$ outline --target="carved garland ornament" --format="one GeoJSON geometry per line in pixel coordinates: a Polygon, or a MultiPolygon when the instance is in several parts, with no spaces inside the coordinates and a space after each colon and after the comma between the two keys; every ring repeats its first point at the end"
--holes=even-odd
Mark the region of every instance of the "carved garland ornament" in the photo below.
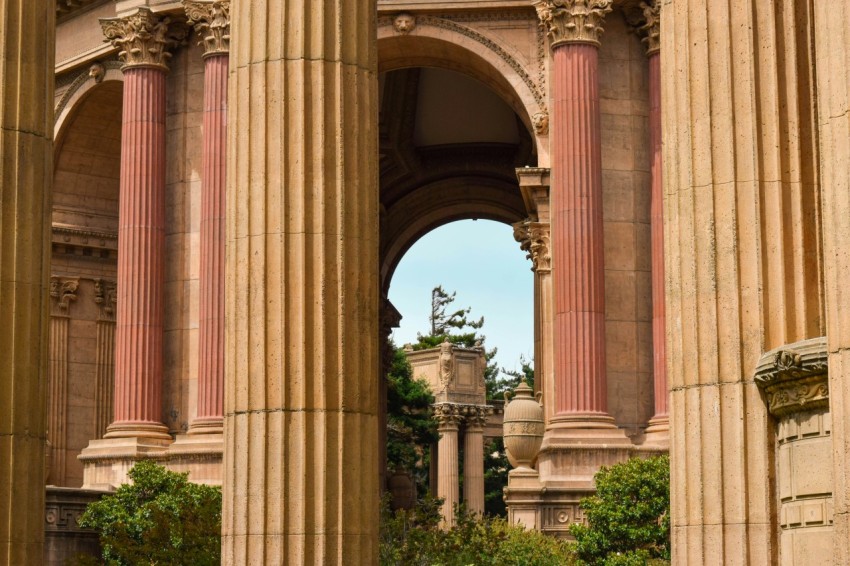
{"type": "Polygon", "coordinates": [[[612,10],[612,0],[538,0],[534,3],[541,25],[552,39],[552,47],[565,43],[587,43],[599,46],[599,39],[603,31],[604,16],[612,10]]]}
{"type": "Polygon", "coordinates": [[[229,53],[230,31],[230,0],[218,0],[210,2],[183,0],[184,9],[187,16],[189,25],[193,25],[196,32],[201,39],[198,43],[205,48],[204,57],[229,53]]]}
{"type": "Polygon", "coordinates": [[[123,64],[122,69],[134,67],[154,67],[168,70],[168,62],[171,57],[170,50],[177,46],[185,37],[185,30],[170,30],[171,19],[167,17],[160,18],[148,8],[142,7],[135,14],[122,18],[109,18],[100,20],[105,39],[120,50],[118,56],[123,64]]]}
{"type": "Polygon", "coordinates": [[[772,415],[779,417],[802,411],[812,411],[829,407],[828,368],[825,340],[821,338],[791,345],[765,355],[756,370],[755,382],[766,394],[769,410],[772,415]]]}

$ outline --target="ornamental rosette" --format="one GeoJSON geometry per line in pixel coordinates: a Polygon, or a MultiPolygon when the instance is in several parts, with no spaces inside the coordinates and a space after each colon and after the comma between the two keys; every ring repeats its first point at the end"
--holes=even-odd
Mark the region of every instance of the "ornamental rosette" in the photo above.
{"type": "Polygon", "coordinates": [[[652,0],[649,2],[641,2],[640,6],[643,12],[644,23],[639,27],[639,31],[646,49],[646,54],[649,56],[654,54],[660,52],[660,14],[661,6],[659,0],[652,0]]]}
{"type": "Polygon", "coordinates": [[[229,53],[230,31],[230,0],[202,1],[183,0],[183,5],[188,19],[188,23],[193,26],[200,39],[199,44],[205,48],[205,57],[229,53]]]}
{"type": "Polygon", "coordinates": [[[100,23],[107,42],[120,49],[118,56],[123,64],[122,69],[133,67],[156,67],[168,71],[168,62],[171,57],[170,51],[182,41],[182,36],[170,29],[171,19],[167,17],[160,17],[153,13],[150,9],[142,7],[135,14],[121,18],[100,19],[100,23]]]}
{"type": "Polygon", "coordinates": [[[587,43],[599,46],[599,39],[603,31],[604,16],[612,10],[612,0],[538,0],[534,3],[540,22],[540,26],[545,29],[552,40],[552,47],[565,43],[587,43]]]}

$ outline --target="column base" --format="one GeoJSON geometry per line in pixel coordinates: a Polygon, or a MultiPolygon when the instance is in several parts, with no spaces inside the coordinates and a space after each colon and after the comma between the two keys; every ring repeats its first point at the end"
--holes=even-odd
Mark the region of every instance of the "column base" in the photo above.
{"type": "Polygon", "coordinates": [[[593,495],[593,490],[565,488],[548,485],[540,480],[538,472],[531,470],[516,469],[509,472],[508,486],[505,490],[505,499],[508,509],[508,522],[522,525],[527,529],[534,529],[555,537],[573,540],[572,536],[569,532],[570,525],[577,523],[584,524],[586,520],[580,506],[581,499],[593,495]]]}
{"type": "Polygon", "coordinates": [[[223,417],[202,417],[194,419],[190,425],[188,432],[189,435],[204,435],[208,434],[219,435],[223,435],[223,417]]]}
{"type": "Polygon", "coordinates": [[[159,439],[171,441],[173,438],[169,433],[169,429],[161,423],[149,421],[116,421],[108,426],[104,439],[133,438],[159,439]]]}
{"type": "Polygon", "coordinates": [[[190,482],[221,486],[223,482],[223,450],[224,442],[222,433],[192,433],[191,428],[189,434],[178,435],[174,443],[169,447],[167,467],[174,472],[188,472],[190,482]]]}
{"type": "Polygon", "coordinates": [[[654,416],[649,422],[649,425],[642,435],[637,440],[642,449],[656,450],[661,453],[665,453],[669,451],[670,441],[670,436],[669,415],[654,416]]]}
{"type": "Polygon", "coordinates": [[[170,436],[166,439],[143,437],[130,437],[108,438],[90,441],[88,446],[84,448],[78,458],[83,464],[83,489],[91,489],[113,491],[120,485],[128,482],[128,473],[138,460],[151,459],[162,461],[166,460],[169,445],[173,442],[170,436]]]}

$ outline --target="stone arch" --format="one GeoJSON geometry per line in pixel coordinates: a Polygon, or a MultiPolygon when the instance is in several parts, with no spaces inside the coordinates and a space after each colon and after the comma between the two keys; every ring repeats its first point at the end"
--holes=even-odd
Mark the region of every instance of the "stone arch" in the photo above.
{"type": "Polygon", "coordinates": [[[511,52],[511,48],[500,44],[476,30],[450,20],[426,15],[418,15],[413,30],[403,33],[396,31],[392,18],[380,18],[378,30],[378,51],[379,71],[383,72],[412,67],[436,67],[459,72],[475,78],[493,90],[515,111],[533,137],[540,166],[548,166],[548,127],[536,131],[534,124],[536,117],[545,116],[548,125],[547,95],[544,88],[533,80],[525,66],[511,52]]]}
{"type": "Polygon", "coordinates": [[[519,221],[527,215],[526,209],[515,180],[478,175],[474,176],[448,178],[425,185],[411,192],[394,204],[391,211],[387,211],[382,229],[381,279],[382,291],[387,292],[394,272],[405,253],[422,237],[433,230],[453,221],[471,219],[487,219],[509,224],[519,221]]]}
{"type": "Polygon", "coordinates": [[[100,63],[95,63],[77,76],[56,104],[54,112],[54,147],[58,149],[61,144],[61,139],[67,129],[68,125],[73,122],[74,114],[84,100],[104,83],[115,82],[123,83],[123,74],[121,70],[121,63],[117,61],[107,61],[100,63]]]}

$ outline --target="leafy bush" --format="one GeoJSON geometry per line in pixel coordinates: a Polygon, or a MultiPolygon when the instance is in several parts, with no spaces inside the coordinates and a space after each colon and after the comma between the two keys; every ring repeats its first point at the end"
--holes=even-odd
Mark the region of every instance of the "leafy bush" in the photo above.
{"type": "Polygon", "coordinates": [[[220,563],[221,502],[221,488],[189,483],[187,474],[171,472],[151,461],[141,461],[130,470],[129,476],[133,483],[122,485],[115,493],[89,505],[79,521],[81,527],[97,530],[100,534],[103,563],[110,565],[216,565],[220,563]]]}
{"type": "Polygon", "coordinates": [[[457,509],[455,526],[446,532],[440,528],[440,500],[429,498],[421,501],[412,511],[399,510],[392,514],[385,505],[382,515],[380,551],[380,565],[385,566],[500,566],[505,565],[528,566],[566,566],[574,563],[574,557],[570,549],[570,543],[510,524],[505,519],[482,517],[468,514],[461,508],[457,509]]]}
{"type": "Polygon", "coordinates": [[[603,467],[595,476],[597,491],[594,496],[582,500],[581,505],[588,519],[588,525],[572,525],[570,531],[576,538],[576,550],[581,564],[612,566],[643,566],[653,560],[670,560],[669,459],[666,455],[647,459],[633,459],[609,468],[603,467]]]}

